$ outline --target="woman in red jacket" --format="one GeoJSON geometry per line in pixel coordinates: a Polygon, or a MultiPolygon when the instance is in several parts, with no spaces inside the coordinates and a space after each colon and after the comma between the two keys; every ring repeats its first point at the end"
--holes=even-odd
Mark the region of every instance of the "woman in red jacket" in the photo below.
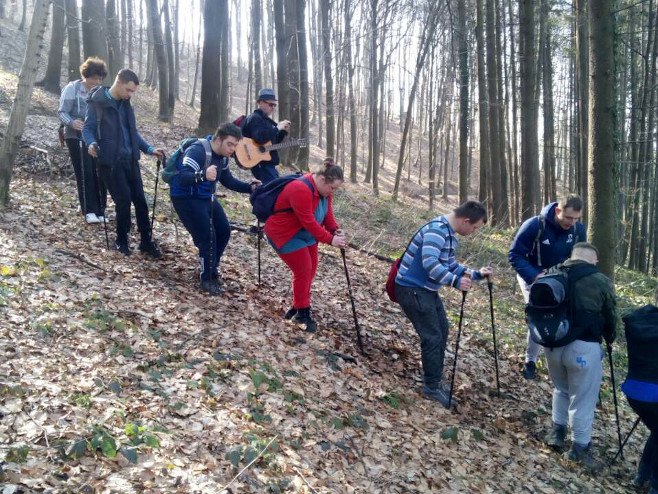
{"type": "Polygon", "coordinates": [[[292,272],[293,304],[284,317],[304,325],[307,332],[316,332],[317,326],[311,315],[311,286],[317,270],[318,256],[318,241],[341,248],[346,245],[345,237],[334,217],[332,209],[332,195],[343,183],[343,171],[330,160],[326,160],[323,169],[314,173],[309,173],[287,184],[277,198],[274,208],[275,213],[267,219],[264,229],[270,243],[292,272]]]}

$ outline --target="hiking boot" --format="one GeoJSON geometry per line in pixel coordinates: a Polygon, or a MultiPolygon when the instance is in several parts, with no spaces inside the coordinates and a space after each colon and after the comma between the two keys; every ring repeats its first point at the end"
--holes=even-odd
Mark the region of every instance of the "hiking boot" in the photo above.
{"type": "Polygon", "coordinates": [[[305,331],[313,333],[317,331],[317,325],[316,321],[312,318],[311,313],[310,307],[304,308],[297,309],[296,313],[291,318],[295,323],[299,324],[303,324],[305,331]]]}
{"type": "Polygon", "coordinates": [[[592,473],[598,473],[604,466],[602,462],[594,457],[591,446],[591,441],[586,447],[574,442],[571,447],[567,455],[570,460],[578,462],[584,467],[592,473]]]}
{"type": "Polygon", "coordinates": [[[115,247],[117,251],[118,251],[126,256],[130,256],[131,254],[131,250],[129,246],[127,241],[125,242],[121,242],[117,240],[115,243],[115,247]]]}
{"type": "Polygon", "coordinates": [[[96,224],[101,222],[101,221],[97,216],[95,213],[88,213],[85,215],[85,219],[88,225],[89,224],[96,224]]]}
{"type": "Polygon", "coordinates": [[[523,367],[522,374],[525,379],[529,380],[533,380],[537,377],[536,363],[532,361],[527,361],[529,362],[525,362],[523,367]]]}
{"type": "Polygon", "coordinates": [[[552,430],[545,435],[544,442],[551,448],[560,451],[564,449],[565,445],[565,441],[567,429],[565,425],[553,424],[552,430]]]}
{"type": "Polygon", "coordinates": [[[284,320],[291,320],[297,313],[297,309],[293,307],[287,310],[287,311],[284,315],[284,320]]]}
{"type": "Polygon", "coordinates": [[[454,407],[458,404],[453,395],[452,399],[450,399],[450,388],[440,384],[436,387],[423,386],[422,392],[425,397],[432,400],[437,401],[442,404],[446,408],[454,407]]]}
{"type": "Polygon", "coordinates": [[[211,296],[216,296],[220,295],[225,292],[221,287],[216,280],[202,280],[200,286],[201,291],[208,293],[211,296]]]}
{"type": "Polygon", "coordinates": [[[155,259],[159,259],[162,257],[162,253],[158,247],[153,241],[149,240],[150,241],[141,241],[139,245],[139,251],[148,255],[149,255],[155,259]]]}

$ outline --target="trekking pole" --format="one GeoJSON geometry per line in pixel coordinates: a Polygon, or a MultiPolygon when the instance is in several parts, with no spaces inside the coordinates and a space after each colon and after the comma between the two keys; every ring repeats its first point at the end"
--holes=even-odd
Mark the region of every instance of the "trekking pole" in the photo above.
{"type": "MultiPolygon", "coordinates": [[[[98,190],[99,198],[99,206],[102,206],[103,201],[100,196],[101,194],[101,189],[100,185],[101,181],[100,172],[100,168],[97,158],[92,158],[92,166],[96,172],[96,185],[98,190]]],[[[103,222],[104,230],[106,241],[106,245],[108,252],[110,249],[109,240],[107,228],[107,218],[105,208],[106,210],[107,203],[103,208],[103,222]]]]}
{"type": "Polygon", "coordinates": [[[460,338],[462,327],[464,308],[465,301],[468,291],[462,291],[462,298],[460,312],[457,337],[454,355],[453,365],[450,388],[448,404],[449,409],[451,405],[455,378],[458,353],[460,338]]]}
{"type": "Polygon", "coordinates": [[[263,234],[261,228],[260,219],[257,222],[257,233],[258,237],[257,242],[257,252],[258,274],[258,287],[261,283],[261,243],[263,234]]]}
{"type": "Polygon", "coordinates": [[[216,190],[215,187],[217,182],[213,182],[212,187],[212,191],[210,199],[210,219],[209,230],[210,238],[209,261],[209,268],[211,271],[210,275],[210,279],[212,279],[212,271],[214,263],[214,247],[215,241],[214,218],[214,202],[216,190]]]}
{"type": "Polygon", "coordinates": [[[612,460],[610,461],[609,466],[612,466],[618,457],[618,456],[622,455],[623,457],[622,451],[632,434],[636,428],[640,421],[640,417],[638,417],[634,423],[631,429],[621,445],[620,448],[612,460]]]}
{"type": "Polygon", "coordinates": [[[82,132],[78,130],[78,135],[80,155],[80,165],[82,188],[82,206],[83,210],[82,213],[86,220],[87,209],[86,186],[85,165],[84,152],[84,148],[82,136],[82,132]]]}
{"type": "Polygon", "coordinates": [[[355,325],[358,346],[361,354],[365,355],[361,334],[358,322],[354,299],[349,275],[347,267],[345,248],[340,249],[341,252],[347,284],[355,325]]]}
{"type": "MultiPolygon", "coordinates": [[[[620,426],[616,388],[614,373],[612,351],[612,344],[606,342],[606,344],[609,362],[611,375],[611,380],[613,392],[613,397],[615,412],[618,440],[620,453],[622,449],[622,439],[620,426]]],[[[621,453],[622,457],[623,459],[623,453],[621,453]]]]}
{"type": "Polygon", "coordinates": [[[153,230],[155,215],[157,200],[158,187],[162,158],[158,157],[157,161],[156,170],[156,174],[154,194],[151,223],[150,226],[150,231],[151,239],[153,239],[153,230]]]}
{"type": "Polygon", "coordinates": [[[495,325],[494,318],[493,295],[493,283],[490,276],[487,276],[487,284],[489,292],[490,308],[491,321],[493,340],[494,350],[495,366],[496,378],[497,392],[499,396],[500,394],[499,369],[498,365],[498,361],[497,342],[495,325]]]}

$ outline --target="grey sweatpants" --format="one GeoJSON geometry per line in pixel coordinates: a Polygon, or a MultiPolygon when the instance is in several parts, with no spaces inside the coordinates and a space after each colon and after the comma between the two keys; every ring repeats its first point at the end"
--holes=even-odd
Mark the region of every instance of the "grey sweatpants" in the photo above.
{"type": "MultiPolygon", "coordinates": [[[[536,363],[542,347],[537,343],[533,341],[530,335],[530,331],[528,329],[527,338],[527,345],[525,361],[527,362],[531,361],[536,363]]],[[[521,289],[524,298],[524,302],[527,304],[529,301],[529,295],[530,285],[527,284],[520,275],[517,274],[517,280],[521,289]]]]}
{"type": "Polygon", "coordinates": [[[552,349],[548,348],[544,349],[550,376],[554,387],[552,405],[552,419],[554,424],[571,426],[571,435],[572,441],[584,446],[590,443],[595,410],[602,377],[602,350],[599,343],[577,340],[565,346],[552,349]]]}

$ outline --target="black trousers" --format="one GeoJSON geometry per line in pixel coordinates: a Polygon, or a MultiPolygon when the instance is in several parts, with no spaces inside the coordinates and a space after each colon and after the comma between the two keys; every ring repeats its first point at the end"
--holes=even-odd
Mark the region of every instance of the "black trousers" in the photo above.
{"type": "Polygon", "coordinates": [[[650,431],[650,435],[645,445],[640,461],[638,469],[638,473],[642,473],[644,477],[649,477],[653,488],[658,490],[658,403],[639,401],[631,398],[627,398],[630,405],[650,431]]]}
{"type": "Polygon", "coordinates": [[[100,165],[101,175],[107,185],[116,208],[116,224],[117,242],[123,244],[128,242],[128,237],[131,227],[131,202],[134,206],[137,228],[140,233],[142,242],[147,242],[151,240],[150,224],[148,206],[145,198],[139,162],[131,158],[124,159],[120,157],[112,166],[100,165]]]}
{"type": "Polygon", "coordinates": [[[66,142],[70,155],[76,178],[78,197],[83,214],[93,213],[97,215],[103,215],[106,207],[107,190],[103,181],[99,179],[92,157],[88,153],[84,146],[80,146],[81,140],[74,138],[67,138],[66,142]]]}

